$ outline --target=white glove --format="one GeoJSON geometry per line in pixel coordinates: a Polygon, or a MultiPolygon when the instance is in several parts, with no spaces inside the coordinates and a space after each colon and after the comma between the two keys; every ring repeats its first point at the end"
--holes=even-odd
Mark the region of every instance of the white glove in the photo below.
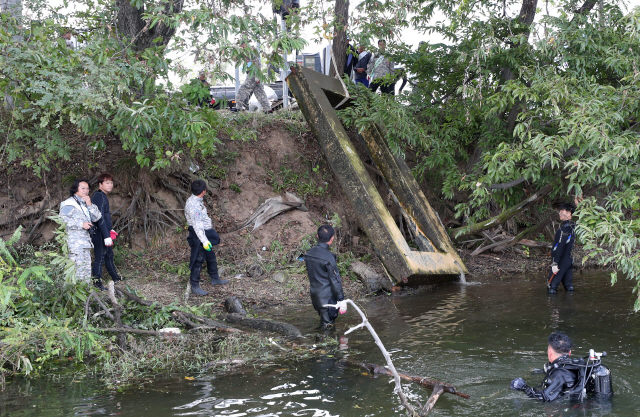
{"type": "Polygon", "coordinates": [[[553,274],[557,274],[559,271],[559,269],[557,265],[553,265],[552,268],[552,272],[553,274]]]}
{"type": "Polygon", "coordinates": [[[104,241],[105,246],[109,247],[113,245],[113,242],[111,238],[105,238],[104,241]]]}
{"type": "Polygon", "coordinates": [[[347,302],[345,301],[339,301],[336,303],[340,314],[345,314],[347,310],[347,302]]]}

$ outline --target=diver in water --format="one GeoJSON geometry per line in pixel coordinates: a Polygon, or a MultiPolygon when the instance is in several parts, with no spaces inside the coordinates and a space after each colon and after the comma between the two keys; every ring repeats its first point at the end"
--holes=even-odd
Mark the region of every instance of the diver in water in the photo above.
{"type": "Polygon", "coordinates": [[[561,281],[566,291],[574,291],[573,282],[573,260],[571,252],[576,239],[575,232],[575,223],[571,220],[575,207],[569,203],[562,203],[559,207],[559,217],[562,222],[560,227],[556,232],[554,242],[552,248],[552,260],[551,269],[548,280],[548,294],[556,294],[561,281]]]}
{"type": "Polygon", "coordinates": [[[546,374],[540,389],[535,389],[528,386],[522,378],[513,379],[510,385],[511,389],[522,391],[530,397],[536,399],[544,401],[553,401],[567,393],[572,391],[578,382],[578,372],[571,366],[572,362],[570,358],[572,344],[571,340],[566,334],[555,332],[548,337],[548,347],[547,351],[549,362],[545,367],[546,374]]]}

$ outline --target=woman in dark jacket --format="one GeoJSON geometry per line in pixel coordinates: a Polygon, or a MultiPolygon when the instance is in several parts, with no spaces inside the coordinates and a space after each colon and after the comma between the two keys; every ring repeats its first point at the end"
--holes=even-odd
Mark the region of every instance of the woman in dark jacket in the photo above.
{"type": "Polygon", "coordinates": [[[97,225],[100,232],[95,234],[92,238],[95,258],[92,267],[92,274],[96,286],[101,289],[105,289],[102,283],[102,265],[104,264],[107,270],[115,283],[122,279],[117,272],[114,262],[114,258],[112,245],[118,234],[112,228],[112,223],[107,194],[113,190],[113,176],[107,173],[103,173],[98,177],[99,189],[92,195],[91,202],[97,206],[102,216],[97,225]],[[111,246],[106,244],[111,242],[111,246]]]}

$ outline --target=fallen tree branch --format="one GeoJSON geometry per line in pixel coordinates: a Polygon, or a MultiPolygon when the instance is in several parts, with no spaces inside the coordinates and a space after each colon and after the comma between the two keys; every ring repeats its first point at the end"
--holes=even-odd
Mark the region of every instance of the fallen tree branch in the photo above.
{"type": "Polygon", "coordinates": [[[440,395],[444,392],[444,389],[442,385],[436,385],[434,388],[432,393],[424,407],[421,410],[421,414],[424,415],[431,411],[440,395]]]}
{"type": "Polygon", "coordinates": [[[531,247],[545,247],[539,244],[539,242],[523,239],[527,236],[534,234],[538,231],[543,228],[550,223],[551,219],[552,218],[548,217],[535,225],[528,228],[524,230],[513,238],[510,242],[500,242],[505,244],[503,247],[499,246],[492,249],[495,252],[499,250],[503,250],[509,247],[512,247],[519,243],[531,247]]]}
{"type": "Polygon", "coordinates": [[[115,320],[114,316],[110,313],[109,309],[102,301],[98,295],[94,292],[92,292],[87,299],[85,303],[85,314],[84,327],[86,327],[86,321],[88,317],[89,306],[92,299],[96,299],[95,300],[102,310],[100,311],[104,311],[108,318],[109,318],[114,321],[116,321],[115,320]]]}
{"type": "MultiPolygon", "coordinates": [[[[110,281],[107,286],[107,295],[114,309],[115,323],[118,328],[123,328],[123,324],[121,318],[123,308],[118,302],[115,295],[115,289],[114,282],[110,281]]],[[[122,350],[126,350],[126,337],[123,332],[118,335],[118,345],[122,350]]]]}
{"type": "MultiPolygon", "coordinates": [[[[374,339],[376,344],[385,358],[387,364],[387,368],[377,367],[379,369],[383,369],[389,372],[388,375],[393,376],[394,380],[395,388],[394,390],[398,395],[402,404],[411,416],[422,416],[426,415],[422,413],[417,413],[413,407],[408,401],[402,389],[401,382],[401,377],[394,365],[388,352],[382,343],[380,339],[365,315],[355,303],[349,299],[347,299],[335,305],[326,304],[324,307],[334,307],[346,313],[348,303],[352,305],[364,321],[356,326],[351,328],[344,333],[346,335],[359,328],[366,327],[374,339]]],[[[439,394],[434,398],[433,403],[439,398],[439,394]]],[[[425,381],[425,378],[415,377],[419,380],[425,381]]],[[[455,391],[455,386],[451,389],[455,391]]]]}
{"type": "MultiPolygon", "coordinates": [[[[220,331],[233,333],[240,332],[241,330],[228,326],[206,317],[202,317],[191,313],[181,311],[175,308],[172,312],[179,312],[186,318],[200,322],[213,329],[220,331]]],[[[116,288],[116,291],[132,301],[145,306],[152,307],[157,310],[161,309],[163,307],[158,304],[141,298],[121,288],[116,288]]]]}
{"type": "Polygon", "coordinates": [[[550,194],[553,189],[553,184],[548,184],[537,192],[532,194],[527,198],[515,206],[506,210],[497,216],[490,219],[473,224],[458,228],[450,229],[448,232],[451,237],[456,240],[497,226],[505,222],[522,211],[550,194]]]}
{"type": "MultiPolygon", "coordinates": [[[[455,386],[440,381],[425,377],[405,375],[407,374],[398,373],[399,377],[403,380],[415,383],[429,389],[435,390],[436,386],[441,386],[444,392],[459,396],[466,399],[470,399],[470,395],[458,392],[455,386]]],[[[346,363],[352,366],[361,368],[366,370],[373,375],[384,375],[393,376],[389,369],[373,363],[362,363],[350,360],[347,360],[346,363]]]]}
{"type": "Polygon", "coordinates": [[[123,328],[99,328],[87,329],[93,332],[99,331],[120,333],[122,335],[125,333],[130,333],[146,335],[163,336],[170,335],[175,336],[180,334],[169,332],[160,332],[156,331],[146,330],[131,328],[127,328],[121,327],[123,328]]]}

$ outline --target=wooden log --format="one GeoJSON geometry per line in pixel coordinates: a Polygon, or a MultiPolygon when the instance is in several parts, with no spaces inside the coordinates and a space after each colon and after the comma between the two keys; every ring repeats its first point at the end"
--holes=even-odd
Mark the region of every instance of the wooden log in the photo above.
{"type": "Polygon", "coordinates": [[[484,221],[458,228],[450,229],[448,232],[450,236],[456,240],[497,226],[505,222],[524,210],[550,194],[554,187],[552,184],[548,184],[537,192],[532,194],[527,198],[515,206],[506,210],[499,215],[484,221]]]}
{"type": "MultiPolygon", "coordinates": [[[[433,390],[438,386],[442,387],[443,392],[449,393],[469,400],[470,395],[458,392],[455,386],[429,378],[417,376],[412,376],[400,373],[399,374],[401,379],[412,382],[433,390]]],[[[386,367],[371,363],[363,363],[347,360],[346,363],[352,366],[362,368],[374,375],[381,375],[394,376],[386,367]]]]}
{"type": "Polygon", "coordinates": [[[294,326],[290,324],[281,322],[254,318],[248,318],[238,314],[232,313],[226,317],[225,321],[247,327],[259,330],[263,330],[278,333],[288,337],[302,337],[302,332],[294,326]]]}

